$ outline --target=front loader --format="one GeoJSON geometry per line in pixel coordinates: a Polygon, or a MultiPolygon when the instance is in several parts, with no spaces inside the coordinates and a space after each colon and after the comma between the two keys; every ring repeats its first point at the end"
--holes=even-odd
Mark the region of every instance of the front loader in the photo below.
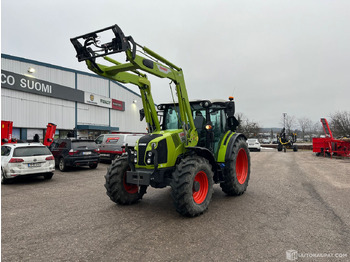
{"type": "Polygon", "coordinates": [[[107,172],[105,187],[111,200],[122,205],[135,203],[141,199],[146,192],[147,187],[161,188],[171,186],[173,199],[176,210],[183,215],[192,217],[202,214],[208,207],[212,197],[214,183],[219,184],[224,192],[229,195],[241,195],[246,191],[250,175],[250,157],[245,135],[235,132],[238,122],[234,115],[235,111],[235,104],[232,97],[228,100],[202,100],[190,101],[188,97],[182,69],[167,60],[148,48],[137,44],[131,36],[125,36],[119,26],[116,25],[70,39],[77,53],[78,61],[85,61],[90,70],[103,77],[122,83],[130,83],[138,86],[142,97],[143,108],[140,112],[141,118],[145,117],[149,133],[138,140],[133,151],[126,147],[127,155],[113,161],[107,172]],[[168,79],[175,85],[177,100],[173,99],[173,103],[159,104],[156,109],[151,92],[151,85],[145,73],[168,79]],[[110,58],[110,54],[125,53],[127,62],[122,63],[110,58]],[[114,36],[110,42],[101,43],[99,36],[108,32],[114,36]],[[112,64],[104,65],[95,61],[100,57],[112,64]],[[162,121],[158,117],[158,111],[162,112],[162,121]]]}

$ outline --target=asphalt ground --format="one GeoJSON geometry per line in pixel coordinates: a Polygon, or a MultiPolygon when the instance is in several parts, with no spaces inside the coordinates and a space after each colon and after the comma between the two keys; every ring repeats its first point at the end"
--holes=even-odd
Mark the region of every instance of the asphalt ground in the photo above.
{"type": "Polygon", "coordinates": [[[334,159],[317,157],[309,151],[289,152],[284,153],[263,148],[262,152],[251,152],[251,176],[247,192],[240,197],[228,197],[221,190],[220,185],[215,185],[213,198],[208,211],[199,217],[189,218],[180,216],[173,207],[170,188],[158,189],[149,188],[141,202],[130,206],[118,206],[107,197],[103,183],[108,164],[100,164],[96,170],[85,168],[75,169],[62,173],[57,170],[51,181],[46,181],[41,178],[32,178],[22,179],[8,185],[1,185],[1,261],[289,261],[294,258],[298,261],[350,261],[350,159],[334,159]]]}

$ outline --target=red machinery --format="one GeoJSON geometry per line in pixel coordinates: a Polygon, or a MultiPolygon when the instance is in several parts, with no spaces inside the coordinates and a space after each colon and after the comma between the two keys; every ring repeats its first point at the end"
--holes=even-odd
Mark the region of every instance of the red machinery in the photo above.
{"type": "Polygon", "coordinates": [[[13,140],[12,137],[13,122],[11,121],[3,121],[2,119],[1,124],[1,145],[5,144],[6,143],[17,143],[17,140],[14,138],[13,140]]]}
{"type": "Polygon", "coordinates": [[[49,147],[52,143],[54,139],[56,128],[57,125],[56,125],[52,123],[48,123],[45,136],[43,143],[44,145],[49,147]]]}
{"type": "Polygon", "coordinates": [[[325,134],[326,137],[322,138],[313,138],[313,152],[317,153],[315,155],[332,156],[330,157],[335,156],[350,157],[350,140],[348,139],[334,139],[328,123],[326,119],[321,117],[321,121],[325,134]]]}
{"type": "MultiPolygon", "coordinates": [[[[14,138],[12,138],[13,122],[11,121],[1,121],[1,145],[5,144],[6,143],[17,143],[17,140],[14,138]]],[[[43,144],[46,146],[50,146],[53,141],[56,129],[56,125],[52,123],[48,123],[44,140],[43,144]]],[[[39,141],[40,140],[36,141],[39,142],[39,141]]]]}

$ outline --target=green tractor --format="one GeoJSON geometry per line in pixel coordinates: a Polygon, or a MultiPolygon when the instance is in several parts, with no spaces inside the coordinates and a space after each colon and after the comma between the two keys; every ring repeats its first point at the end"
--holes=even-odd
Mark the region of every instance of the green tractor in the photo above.
{"type": "Polygon", "coordinates": [[[136,43],[131,36],[125,36],[117,24],[109,27],[70,39],[76,50],[78,61],[85,61],[90,70],[103,77],[122,83],[130,83],[138,86],[142,97],[143,108],[140,112],[141,121],[145,117],[147,124],[148,134],[140,138],[133,150],[126,146],[127,154],[113,161],[107,172],[105,187],[111,200],[119,204],[126,205],[138,202],[146,192],[147,187],[161,188],[172,186],[172,196],[176,210],[182,215],[191,217],[199,215],[206,211],[212,198],[214,183],[219,184],[224,192],[229,196],[241,195],[246,191],[250,175],[250,157],[245,135],[234,132],[239,124],[235,116],[235,104],[232,97],[227,100],[205,100],[189,101],[186,88],[182,69],[173,64],[153,51],[136,43]],[[161,78],[170,79],[175,86],[177,98],[171,103],[159,104],[156,108],[151,92],[151,85],[145,72],[161,78]],[[116,53],[125,53],[127,62],[121,63],[107,56],[116,53]],[[113,35],[112,42],[101,43],[98,36],[112,31],[113,35]],[[102,57],[113,65],[107,66],[96,62],[97,57],[102,57]]]}

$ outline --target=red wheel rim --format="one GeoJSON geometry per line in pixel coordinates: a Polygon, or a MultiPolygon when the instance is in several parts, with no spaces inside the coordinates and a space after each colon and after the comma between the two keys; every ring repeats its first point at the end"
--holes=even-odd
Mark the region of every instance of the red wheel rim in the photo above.
{"type": "Polygon", "coordinates": [[[199,184],[199,190],[197,191],[196,192],[193,188],[193,199],[195,203],[199,204],[203,203],[206,198],[208,191],[208,190],[209,185],[207,176],[205,172],[203,171],[199,171],[196,175],[194,179],[195,182],[196,180],[199,184]]]}
{"type": "Polygon", "coordinates": [[[242,148],[238,151],[238,154],[236,160],[236,173],[237,179],[240,184],[244,184],[246,180],[248,173],[248,159],[246,151],[242,148]]]}
{"type": "Polygon", "coordinates": [[[138,192],[138,186],[133,184],[130,184],[126,183],[126,174],[125,172],[123,182],[124,188],[127,193],[134,194],[138,192]]]}

